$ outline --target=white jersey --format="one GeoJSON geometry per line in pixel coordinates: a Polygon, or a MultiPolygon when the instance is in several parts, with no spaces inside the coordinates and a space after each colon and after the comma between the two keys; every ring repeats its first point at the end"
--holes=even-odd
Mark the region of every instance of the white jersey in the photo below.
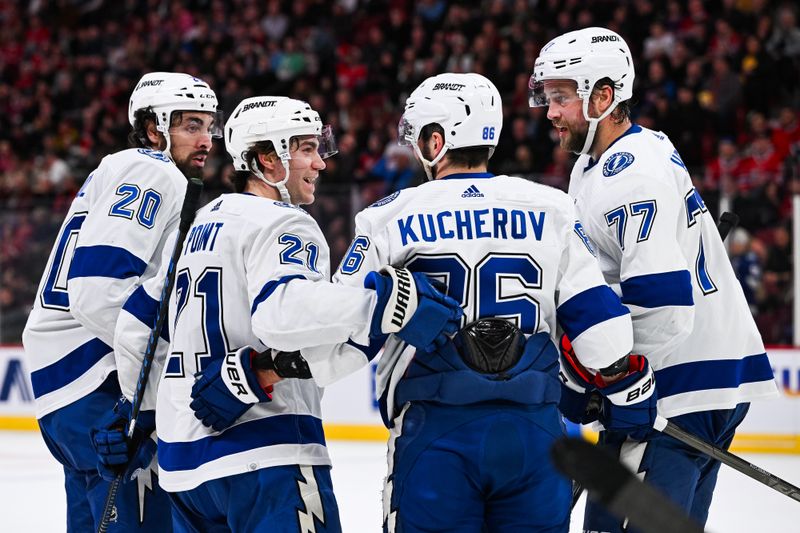
{"type": "Polygon", "coordinates": [[[713,220],[673,145],[664,134],[634,125],[594,162],[586,155],[579,157],[571,174],[569,190],[588,235],[597,249],[605,280],[616,289],[631,312],[634,328],[634,351],[646,355],[655,370],[660,413],[668,417],[696,411],[733,408],[740,403],[775,395],[777,391],[764,347],[713,220]]]}
{"type": "MultiPolygon", "coordinates": [[[[519,178],[481,173],[452,175],[395,193],[364,210],[356,217],[356,237],[333,279],[342,284],[359,287],[368,273],[386,264],[406,267],[413,271],[423,272],[448,284],[448,294],[463,304],[465,324],[482,317],[505,317],[515,322],[525,334],[545,332],[556,342],[557,321],[570,336],[583,364],[592,368],[605,368],[630,352],[632,341],[631,322],[627,311],[606,285],[576,216],[572,200],[563,192],[519,178]]],[[[411,363],[415,350],[390,335],[378,365],[378,395],[386,398],[385,415],[392,418],[399,406],[394,406],[394,390],[411,363]]],[[[321,348],[303,351],[316,379],[336,380],[339,369],[348,372],[348,358],[373,358],[375,350],[345,351],[332,358],[321,348]]]]}
{"type": "Polygon", "coordinates": [[[176,227],[186,187],[186,179],[174,164],[160,152],[141,148],[125,150],[105,157],[90,175],[72,203],[60,230],[40,283],[34,306],[23,333],[23,342],[30,367],[37,414],[39,418],[85,396],[97,388],[115,368],[112,348],[115,324],[121,308],[128,297],[140,284],[157,273],[165,240],[169,232],[176,227]]]}
{"type": "MultiPolygon", "coordinates": [[[[213,360],[247,345],[261,352],[268,347],[286,351],[327,343],[368,343],[369,327],[376,298],[373,290],[338,286],[329,282],[329,251],[321,230],[311,216],[303,210],[284,203],[247,194],[225,194],[199,211],[188,235],[177,268],[175,288],[170,301],[170,346],[165,355],[163,342],[157,357],[166,357],[158,389],[156,408],[160,483],[167,491],[187,491],[206,481],[273,466],[291,464],[330,465],[322,427],[320,402],[322,391],[313,380],[285,379],[275,384],[271,402],[253,405],[233,426],[220,433],[202,425],[189,407],[194,376],[213,360]]],[[[132,328],[126,333],[121,326],[117,332],[118,357],[135,361],[127,367],[136,367],[135,347],[146,332],[132,328]]],[[[149,297],[158,298],[154,290],[149,297]]]]}

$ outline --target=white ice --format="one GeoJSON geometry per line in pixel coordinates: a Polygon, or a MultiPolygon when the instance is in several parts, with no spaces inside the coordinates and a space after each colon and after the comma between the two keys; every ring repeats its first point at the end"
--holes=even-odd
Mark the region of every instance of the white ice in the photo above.
{"type": "MultiPolygon", "coordinates": [[[[66,511],[62,470],[49,453],[39,435],[33,432],[0,432],[0,531],[7,533],[59,532],[65,530],[66,511]]],[[[706,530],[717,533],[786,533],[800,531],[800,504],[762,485],[723,465],[706,530]]],[[[380,532],[381,514],[381,489],[386,470],[385,444],[330,441],[329,446],[333,462],[333,480],[342,518],[343,530],[348,533],[380,532]]],[[[744,458],[796,485],[800,485],[800,456],[743,454],[744,458]]],[[[578,502],[570,533],[580,531],[582,502],[578,502]]]]}

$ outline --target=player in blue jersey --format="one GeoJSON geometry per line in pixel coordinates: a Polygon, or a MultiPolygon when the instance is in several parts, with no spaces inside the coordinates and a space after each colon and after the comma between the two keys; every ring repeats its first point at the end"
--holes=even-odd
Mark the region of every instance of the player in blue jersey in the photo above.
{"type": "MultiPolygon", "coordinates": [[[[646,353],[655,371],[659,413],[679,426],[720,447],[727,449],[752,400],[773,397],[777,391],[765,349],[714,223],[677,151],[665,134],[631,123],[628,104],[634,84],[633,60],[624,39],[612,31],[601,28],[588,28],[558,36],[542,49],[530,81],[530,106],[548,106],[548,117],[557,130],[562,148],[580,154],[570,177],[569,191],[590,240],[597,252],[606,282],[615,288],[630,311],[634,330],[634,352],[646,353]]],[[[705,523],[720,464],[665,435],[654,432],[638,434],[638,441],[607,426],[599,441],[619,455],[620,460],[668,495],[701,524],[705,523]]],[[[586,531],[623,531],[625,526],[593,502],[588,503],[584,525],[586,531]]],[[[574,409],[570,416],[581,417],[583,409],[574,409]]]]}
{"type": "Polygon", "coordinates": [[[50,451],[63,466],[67,496],[67,531],[94,531],[102,515],[110,477],[130,465],[117,497],[109,531],[164,531],[169,529],[169,501],[154,477],[153,444],[146,445],[154,426],[152,413],[144,413],[134,443],[121,438],[129,403],[121,400],[113,349],[116,320],[124,303],[140,285],[157,274],[167,236],[177,225],[188,176],[201,176],[214,136],[221,132],[216,116],[217,97],[205,82],[186,74],[158,72],[144,75],[131,94],[129,112],[131,148],[105,157],[86,181],[70,207],[48,261],[22,340],[29,363],[40,429],[50,451]],[[98,464],[97,447],[103,458],[98,464]]]}
{"type": "MultiPolygon", "coordinates": [[[[557,474],[548,457],[549,446],[564,432],[557,408],[559,397],[559,354],[555,344],[558,324],[571,335],[584,365],[607,377],[603,392],[619,405],[618,428],[630,431],[651,424],[656,402],[650,391],[651,374],[643,356],[629,356],[633,336],[628,312],[605,283],[566,193],[516,177],[494,175],[486,169],[502,129],[502,102],[495,85],[479,74],[443,74],[426,79],[408,98],[399,128],[399,141],[412,147],[431,181],[390,195],[357,215],[355,238],[334,279],[342,284],[357,287],[370,282],[369,272],[387,263],[439,279],[465,312],[461,330],[443,346],[417,350],[390,334],[376,370],[381,412],[390,431],[388,454],[389,471],[384,490],[385,531],[567,532],[570,512],[570,482],[557,474]],[[644,389],[634,401],[625,399],[629,391],[644,389]],[[627,372],[629,359],[638,363],[627,372]]],[[[326,354],[324,348],[302,350],[317,381],[333,380],[349,370],[359,357],[363,363],[375,356],[375,347],[362,346],[360,353],[326,354]]]]}
{"type": "MultiPolygon", "coordinates": [[[[150,380],[157,389],[158,460],[161,486],[173,495],[175,531],[193,532],[220,531],[323,532],[342,531],[330,476],[330,463],[322,427],[321,390],[311,377],[298,353],[272,356],[267,347],[290,352],[311,346],[341,343],[349,351],[393,332],[407,341],[425,346],[445,339],[443,331],[456,332],[461,311],[457,303],[436,292],[423,275],[387,267],[388,276],[373,274],[377,290],[330,284],[328,246],[316,221],[299,206],[312,203],[325,158],[336,153],[333,134],[306,102],[284,97],[259,96],[242,100],[225,125],[226,147],[234,162],[236,194],[225,194],[198,211],[178,263],[174,295],[170,301],[170,343],[162,342],[156,356],[163,370],[160,380],[150,380]]],[[[149,331],[136,317],[135,309],[153,309],[159,287],[149,282],[142,287],[142,306],[124,308],[118,321],[115,349],[122,373],[134,375],[142,356],[137,349],[149,331]]]]}

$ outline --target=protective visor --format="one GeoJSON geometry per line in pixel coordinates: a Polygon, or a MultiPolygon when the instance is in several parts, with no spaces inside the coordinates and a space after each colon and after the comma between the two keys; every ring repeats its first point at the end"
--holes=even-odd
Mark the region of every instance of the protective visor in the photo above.
{"type": "Polygon", "coordinates": [[[577,92],[577,81],[566,79],[561,83],[554,80],[548,80],[554,85],[545,88],[545,80],[537,80],[534,73],[529,79],[528,88],[528,95],[529,107],[547,107],[553,102],[561,106],[565,106],[580,98],[577,92]]]}
{"type": "Polygon", "coordinates": [[[170,117],[175,117],[175,113],[182,113],[180,120],[177,124],[171,126],[169,131],[180,131],[184,134],[190,136],[209,135],[213,138],[223,138],[224,113],[220,109],[215,112],[203,111],[173,111],[170,117]]]}
{"type": "Polygon", "coordinates": [[[333,131],[331,125],[324,125],[321,130],[321,133],[316,137],[319,143],[318,152],[321,158],[324,159],[328,158],[338,153],[338,149],[333,131]]]}
{"type": "Polygon", "coordinates": [[[405,115],[402,116],[398,124],[398,137],[397,141],[400,146],[413,146],[416,142],[416,137],[413,125],[406,119],[405,115]]]}

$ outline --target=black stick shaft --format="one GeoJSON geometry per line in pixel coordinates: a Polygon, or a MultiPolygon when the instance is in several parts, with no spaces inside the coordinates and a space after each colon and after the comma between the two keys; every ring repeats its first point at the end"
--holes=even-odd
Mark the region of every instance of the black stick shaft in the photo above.
{"type": "Polygon", "coordinates": [[[666,425],[661,431],[681,442],[707,455],[765,485],[795,500],[800,502],[800,488],[743,459],[736,455],[715,446],[682,429],[671,422],[666,421],[666,425]]]}
{"type": "MultiPolygon", "coordinates": [[[[159,337],[165,322],[169,305],[169,298],[175,282],[175,272],[177,263],[183,248],[183,243],[194,220],[203,186],[201,179],[192,178],[188,180],[186,193],[181,210],[178,236],[175,243],[168,267],[166,280],[161,294],[155,322],[149,336],[131,406],[131,422],[128,431],[128,438],[132,437],[141,405],[143,395],[149,380],[149,376],[159,337]]],[[[116,497],[123,474],[119,473],[110,484],[101,521],[98,527],[98,533],[106,533],[114,507],[116,497]]]]}

